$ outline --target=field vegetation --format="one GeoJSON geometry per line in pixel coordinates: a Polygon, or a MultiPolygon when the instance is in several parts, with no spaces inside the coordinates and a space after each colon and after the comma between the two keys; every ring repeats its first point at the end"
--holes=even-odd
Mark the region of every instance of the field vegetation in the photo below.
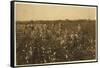
{"type": "Polygon", "coordinates": [[[29,21],[16,21],[16,59],[17,65],[30,64],[36,64],[49,63],[62,62],[73,61],[77,61],[82,60],[80,61],[87,60],[91,60],[96,58],[96,21],[94,20],[69,20],[65,19],[67,20],[47,20],[29,21]]]}

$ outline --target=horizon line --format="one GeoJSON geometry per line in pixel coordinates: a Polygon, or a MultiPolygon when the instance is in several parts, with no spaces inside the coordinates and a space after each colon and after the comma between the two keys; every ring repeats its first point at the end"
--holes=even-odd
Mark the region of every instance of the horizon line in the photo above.
{"type": "Polygon", "coordinates": [[[60,20],[63,21],[67,20],[72,21],[85,20],[97,20],[95,19],[50,19],[52,20],[49,19],[45,20],[47,19],[42,19],[38,20],[39,19],[35,20],[15,20],[18,21],[56,21],[60,20]]]}

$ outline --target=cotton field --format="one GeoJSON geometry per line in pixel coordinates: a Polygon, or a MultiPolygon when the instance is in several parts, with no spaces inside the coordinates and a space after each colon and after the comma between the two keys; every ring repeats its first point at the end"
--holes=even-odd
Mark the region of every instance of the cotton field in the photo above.
{"type": "Polygon", "coordinates": [[[18,65],[25,64],[37,64],[48,63],[63,62],[72,61],[87,60],[91,60],[96,58],[96,21],[92,20],[58,20],[44,21],[40,20],[38,21],[17,21],[16,24],[16,62],[18,65]]]}

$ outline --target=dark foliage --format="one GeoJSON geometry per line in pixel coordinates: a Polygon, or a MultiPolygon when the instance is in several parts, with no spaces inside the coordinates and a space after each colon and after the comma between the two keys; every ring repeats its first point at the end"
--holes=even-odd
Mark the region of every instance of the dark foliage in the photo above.
{"type": "Polygon", "coordinates": [[[18,21],[16,23],[16,59],[17,65],[24,64],[36,64],[45,63],[62,62],[73,61],[84,60],[88,60],[95,59],[95,47],[96,43],[95,25],[95,21],[91,20],[78,20],[74,21],[66,20],[56,20],[54,21],[22,21],[24,22],[18,21]]]}

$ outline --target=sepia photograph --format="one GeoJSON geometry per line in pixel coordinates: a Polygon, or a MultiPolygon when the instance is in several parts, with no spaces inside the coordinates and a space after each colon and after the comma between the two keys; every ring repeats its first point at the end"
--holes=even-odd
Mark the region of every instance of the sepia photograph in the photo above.
{"type": "Polygon", "coordinates": [[[53,3],[27,2],[19,2],[15,1],[17,2],[13,2],[14,6],[14,20],[13,24],[14,28],[14,45],[11,46],[14,46],[14,65],[17,66],[37,65],[56,64],[65,64],[74,63],[89,62],[93,62],[97,61],[97,6],[87,5],[83,5],[67,4],[53,3]]]}

